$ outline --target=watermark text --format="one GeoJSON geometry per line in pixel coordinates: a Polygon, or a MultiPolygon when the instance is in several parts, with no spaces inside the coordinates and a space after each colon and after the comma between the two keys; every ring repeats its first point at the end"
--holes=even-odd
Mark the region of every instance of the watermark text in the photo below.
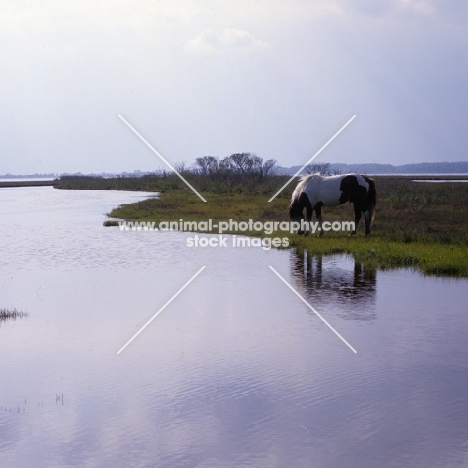
{"type": "Polygon", "coordinates": [[[260,221],[251,219],[244,221],[236,221],[231,219],[224,221],[215,222],[211,219],[200,221],[188,221],[181,219],[177,221],[162,221],[158,222],[138,221],[117,221],[121,231],[168,231],[201,232],[221,234],[228,233],[232,234],[238,232],[247,233],[252,232],[262,233],[269,236],[275,232],[286,232],[291,234],[300,231],[309,232],[313,234],[322,231],[354,231],[355,227],[354,221],[324,221],[321,225],[319,221],[313,221],[307,222],[306,220],[296,221],[260,221]]]}

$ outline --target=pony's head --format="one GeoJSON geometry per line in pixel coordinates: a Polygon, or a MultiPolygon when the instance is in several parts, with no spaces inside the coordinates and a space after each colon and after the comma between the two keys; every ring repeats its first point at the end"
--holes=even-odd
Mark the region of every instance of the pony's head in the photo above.
{"type": "Polygon", "coordinates": [[[293,197],[288,207],[288,211],[289,217],[292,221],[295,221],[300,222],[303,218],[304,220],[303,210],[304,206],[300,202],[299,197],[295,198],[293,197]]]}
{"type": "Polygon", "coordinates": [[[306,195],[303,191],[309,179],[314,176],[310,175],[301,177],[301,178],[292,195],[291,201],[288,207],[288,211],[289,217],[292,221],[300,222],[304,218],[303,211],[307,205],[308,199],[306,195]]]}

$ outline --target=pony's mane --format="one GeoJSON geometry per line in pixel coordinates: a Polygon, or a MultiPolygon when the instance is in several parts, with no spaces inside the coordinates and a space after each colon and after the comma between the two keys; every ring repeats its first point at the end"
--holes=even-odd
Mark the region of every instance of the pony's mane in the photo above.
{"type": "Polygon", "coordinates": [[[319,178],[323,177],[319,174],[315,173],[314,174],[310,174],[302,176],[300,179],[298,184],[293,192],[292,197],[293,200],[297,199],[301,194],[304,190],[309,180],[313,178],[319,178]]]}

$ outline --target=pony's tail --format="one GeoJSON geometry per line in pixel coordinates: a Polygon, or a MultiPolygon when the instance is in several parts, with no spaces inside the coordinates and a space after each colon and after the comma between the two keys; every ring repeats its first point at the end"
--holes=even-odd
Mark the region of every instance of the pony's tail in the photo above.
{"type": "Polygon", "coordinates": [[[369,186],[367,197],[367,201],[368,207],[370,214],[370,224],[372,225],[375,215],[375,210],[377,199],[377,194],[375,186],[375,183],[373,179],[366,177],[366,181],[368,182],[369,186]]]}

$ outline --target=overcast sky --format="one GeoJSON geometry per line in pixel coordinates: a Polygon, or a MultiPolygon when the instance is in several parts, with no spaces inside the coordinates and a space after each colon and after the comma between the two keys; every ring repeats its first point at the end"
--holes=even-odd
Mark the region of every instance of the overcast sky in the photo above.
{"type": "Polygon", "coordinates": [[[354,113],[358,116],[318,158],[323,162],[373,162],[399,164],[411,162],[467,160],[468,124],[468,2],[456,0],[334,0],[139,1],[42,1],[0,0],[0,104],[1,173],[84,172],[151,170],[164,166],[118,117],[119,112],[169,161],[192,163],[196,157],[207,155],[223,157],[236,152],[252,152],[265,159],[274,158],[283,166],[304,164],[354,113]]]}

